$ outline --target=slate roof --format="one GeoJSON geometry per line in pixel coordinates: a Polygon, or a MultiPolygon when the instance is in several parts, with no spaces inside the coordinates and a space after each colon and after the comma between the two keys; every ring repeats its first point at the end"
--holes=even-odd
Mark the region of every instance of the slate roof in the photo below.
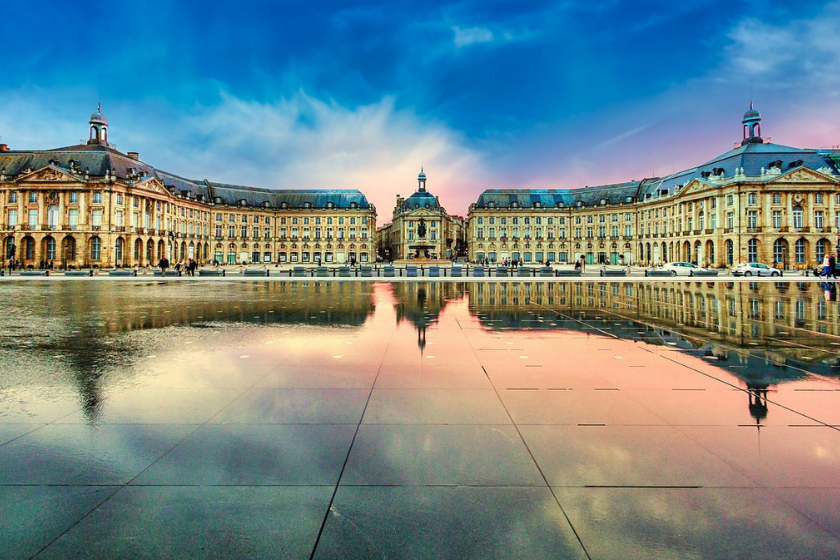
{"type": "Polygon", "coordinates": [[[490,208],[491,204],[497,208],[510,208],[514,201],[519,207],[526,208],[535,207],[537,202],[542,208],[573,207],[581,203],[587,207],[600,205],[602,200],[611,205],[630,202],[638,198],[641,182],[631,182],[574,189],[494,189],[484,190],[473,207],[477,209],[490,208]]]}
{"type": "Polygon", "coordinates": [[[580,203],[587,207],[598,206],[602,200],[611,205],[641,200],[657,194],[672,194],[675,189],[696,178],[703,179],[709,175],[723,173],[724,177],[732,177],[742,168],[746,176],[760,176],[762,168],[766,171],[775,163],[779,165],[782,173],[801,167],[806,167],[816,171],[826,167],[836,174],[840,171],[840,150],[826,150],[804,149],[769,143],[747,143],[723,154],[702,165],[666,176],[624,183],[572,189],[490,189],[483,192],[474,205],[473,209],[487,209],[492,202],[496,208],[510,208],[513,202],[524,208],[532,208],[538,201],[541,207],[576,206],[580,203]]]}
{"type": "Polygon", "coordinates": [[[816,171],[827,166],[834,173],[838,172],[837,158],[840,154],[839,150],[821,150],[797,148],[770,143],[748,143],[737,147],[695,168],[684,170],[660,179],[650,184],[645,193],[654,193],[658,191],[664,191],[670,194],[674,192],[675,187],[680,186],[695,178],[703,179],[703,173],[713,173],[715,169],[722,170],[725,177],[735,176],[736,169],[743,168],[745,176],[760,176],[762,168],[768,170],[774,162],[781,162],[781,172],[784,173],[798,167],[806,167],[816,171]]]}
{"type": "Polygon", "coordinates": [[[400,211],[409,211],[418,208],[426,208],[436,210],[442,208],[436,196],[433,195],[427,191],[417,191],[403,201],[400,207],[400,211]]]}
{"type": "Polygon", "coordinates": [[[153,167],[106,146],[98,144],[82,144],[57,149],[40,151],[14,151],[0,152],[0,169],[7,178],[16,176],[27,171],[33,171],[51,165],[69,172],[72,166],[81,173],[87,172],[91,178],[104,178],[108,173],[126,181],[145,180],[149,177],[155,177],[166,187],[174,190],[175,194],[184,195],[188,193],[195,199],[202,195],[206,201],[213,202],[220,198],[222,204],[238,207],[243,199],[248,206],[262,206],[267,202],[270,207],[279,208],[284,201],[289,208],[303,208],[307,202],[314,208],[327,208],[330,202],[334,208],[350,208],[354,206],[363,209],[374,208],[360,190],[334,190],[330,189],[310,190],[280,190],[219,183],[185,178],[153,167]]]}

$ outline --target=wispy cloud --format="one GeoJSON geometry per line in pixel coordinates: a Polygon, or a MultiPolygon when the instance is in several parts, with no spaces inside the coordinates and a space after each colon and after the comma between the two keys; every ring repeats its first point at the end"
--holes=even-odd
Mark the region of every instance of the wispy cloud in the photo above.
{"type": "Polygon", "coordinates": [[[394,98],[386,97],[374,104],[352,107],[314,98],[302,92],[271,104],[246,101],[224,93],[219,103],[185,117],[172,141],[180,147],[174,154],[160,154],[156,164],[189,176],[273,188],[360,188],[377,207],[381,223],[389,219],[396,194],[408,195],[414,191],[420,164],[425,164],[429,180],[429,190],[438,195],[450,211],[462,213],[476,196],[483,176],[481,155],[469,147],[462,135],[442,123],[420,118],[411,110],[395,108],[394,98]]]}
{"type": "Polygon", "coordinates": [[[837,84],[840,80],[840,42],[833,40],[840,25],[840,2],[835,1],[828,4],[815,14],[800,18],[744,19],[732,28],[729,34],[730,43],[724,52],[728,61],[724,68],[733,78],[754,77],[765,82],[774,81],[774,87],[802,88],[804,79],[809,84],[824,86],[828,83],[837,84]]]}
{"type": "Polygon", "coordinates": [[[643,131],[651,126],[651,122],[632,129],[611,138],[594,146],[594,150],[599,150],[620,142],[637,134],[643,131]]]}
{"type": "Polygon", "coordinates": [[[451,26],[454,33],[453,41],[455,46],[459,48],[477,43],[485,43],[494,41],[494,36],[493,32],[486,28],[477,27],[463,28],[456,26],[451,26]]]}

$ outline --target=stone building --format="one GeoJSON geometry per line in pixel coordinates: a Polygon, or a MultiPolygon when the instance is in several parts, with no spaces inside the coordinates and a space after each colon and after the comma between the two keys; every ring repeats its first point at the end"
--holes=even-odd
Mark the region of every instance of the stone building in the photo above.
{"type": "Polygon", "coordinates": [[[377,231],[377,246],[379,256],[384,260],[390,261],[415,258],[442,259],[451,259],[457,256],[464,246],[465,232],[464,219],[457,216],[450,216],[441,205],[438,198],[426,190],[426,176],[422,168],[418,178],[418,190],[406,199],[397,195],[391,222],[385,225],[377,231]]]}
{"type": "Polygon", "coordinates": [[[633,264],[650,265],[670,261],[691,261],[703,266],[722,267],[745,262],[775,262],[787,269],[812,267],[840,242],[840,195],[838,169],[840,149],[802,149],[769,143],[760,136],[761,114],[751,106],[743,118],[743,137],[735,148],[704,164],[664,177],[579,189],[531,190],[486,190],[469,209],[469,259],[501,262],[506,257],[528,262],[571,262],[582,257],[589,263],[633,264]]]}
{"type": "Polygon", "coordinates": [[[84,144],[44,151],[17,151],[0,144],[0,238],[6,263],[11,257],[35,268],[51,263],[57,267],[154,266],[165,254],[173,262],[194,258],[200,263],[215,261],[222,263],[321,263],[365,262],[373,257],[376,210],[359,190],[278,190],[253,188],[183,178],[143,163],[136,152],[121,153],[109,142],[107,118],[99,110],[90,117],[90,139],[84,144]]]}

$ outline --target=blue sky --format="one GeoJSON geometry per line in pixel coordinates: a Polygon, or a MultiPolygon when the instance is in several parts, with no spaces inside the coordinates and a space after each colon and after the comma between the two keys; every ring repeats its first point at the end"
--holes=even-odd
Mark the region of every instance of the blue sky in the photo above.
{"type": "Polygon", "coordinates": [[[235,2],[29,2],[5,0],[4,55],[0,70],[0,136],[14,149],[42,149],[73,144],[86,136],[86,121],[99,99],[111,125],[110,137],[121,151],[140,151],[143,161],[184,176],[272,188],[361,188],[377,206],[380,224],[389,219],[396,194],[411,194],[421,163],[429,176],[428,187],[450,212],[463,214],[484,188],[572,188],[661,175],[704,162],[730,149],[740,137],[740,119],[752,98],[764,117],[762,132],[778,143],[809,148],[840,144],[836,120],[840,103],[840,2],[707,1],[703,0],[628,2],[469,1],[459,2],[277,2],[242,0],[235,2]]]}

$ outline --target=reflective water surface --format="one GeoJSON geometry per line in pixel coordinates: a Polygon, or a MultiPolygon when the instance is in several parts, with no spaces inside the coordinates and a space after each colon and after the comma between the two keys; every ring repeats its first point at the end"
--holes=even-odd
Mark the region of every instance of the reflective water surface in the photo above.
{"type": "Polygon", "coordinates": [[[0,551],[12,558],[840,558],[840,314],[835,289],[815,283],[634,282],[504,283],[137,282],[3,283],[0,292],[0,551]]]}

